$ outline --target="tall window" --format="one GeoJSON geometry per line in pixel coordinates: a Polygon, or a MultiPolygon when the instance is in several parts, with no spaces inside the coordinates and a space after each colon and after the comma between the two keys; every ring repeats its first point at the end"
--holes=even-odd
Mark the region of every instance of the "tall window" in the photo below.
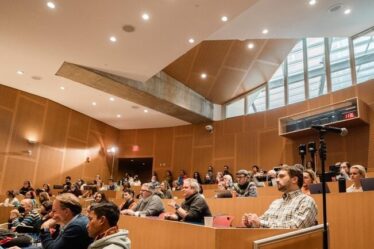
{"type": "Polygon", "coordinates": [[[304,72],[303,48],[303,42],[302,40],[296,44],[296,45],[289,54],[287,58],[287,71],[288,101],[289,104],[305,100],[304,72]]]}
{"type": "Polygon", "coordinates": [[[244,115],[244,98],[241,98],[231,103],[226,106],[226,117],[228,118],[237,116],[244,115]]]}
{"type": "Polygon", "coordinates": [[[327,83],[325,71],[325,51],[324,38],[306,38],[307,54],[308,75],[309,87],[309,98],[313,98],[327,93],[327,83]]]}
{"type": "Polygon", "coordinates": [[[373,78],[374,78],[374,36],[362,36],[357,38],[353,41],[354,47],[355,60],[356,68],[357,83],[361,83],[373,78]]]}
{"type": "Polygon", "coordinates": [[[271,79],[268,83],[269,93],[269,109],[280,107],[285,105],[284,82],[284,76],[283,69],[284,71],[283,62],[280,67],[277,70],[271,79]]]}
{"type": "Polygon", "coordinates": [[[351,71],[349,59],[349,51],[348,38],[332,38],[330,42],[330,49],[329,47],[330,55],[331,79],[332,87],[332,91],[334,91],[351,86],[352,84],[351,75],[351,71]]]}
{"type": "Polygon", "coordinates": [[[248,113],[254,113],[264,111],[266,110],[266,87],[264,86],[252,92],[247,96],[247,107],[248,113]]]}

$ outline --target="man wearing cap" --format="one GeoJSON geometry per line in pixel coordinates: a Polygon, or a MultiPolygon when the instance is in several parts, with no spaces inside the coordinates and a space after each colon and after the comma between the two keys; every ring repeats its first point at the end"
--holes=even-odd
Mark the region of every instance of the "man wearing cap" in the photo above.
{"type": "Polygon", "coordinates": [[[307,195],[302,193],[300,189],[303,184],[303,174],[301,170],[294,166],[283,166],[279,172],[277,178],[277,182],[278,190],[284,193],[280,199],[273,201],[268,210],[260,217],[253,213],[244,214],[242,221],[245,226],[255,228],[272,228],[283,229],[292,228],[292,229],[309,227],[314,225],[316,221],[317,209],[314,199],[307,195]]]}
{"type": "Polygon", "coordinates": [[[137,216],[139,217],[143,215],[148,216],[157,216],[163,212],[164,212],[164,207],[162,202],[159,196],[155,194],[154,193],[154,189],[151,183],[144,183],[141,187],[140,191],[141,199],[134,209],[127,209],[122,211],[121,213],[126,215],[137,216]]]}
{"type": "Polygon", "coordinates": [[[199,193],[200,188],[198,183],[195,179],[189,178],[184,180],[182,191],[185,198],[185,200],[180,206],[174,201],[176,200],[171,200],[168,205],[175,208],[175,214],[171,214],[169,213],[165,214],[164,218],[171,220],[182,220],[188,222],[198,223],[203,224],[204,222],[204,217],[208,216],[208,217],[212,216],[209,207],[206,202],[204,198],[199,193]]]}
{"type": "Polygon", "coordinates": [[[257,189],[255,183],[250,181],[250,175],[248,171],[243,169],[241,169],[236,173],[237,183],[234,184],[234,188],[233,188],[236,193],[236,196],[239,197],[257,197],[257,189]]]}

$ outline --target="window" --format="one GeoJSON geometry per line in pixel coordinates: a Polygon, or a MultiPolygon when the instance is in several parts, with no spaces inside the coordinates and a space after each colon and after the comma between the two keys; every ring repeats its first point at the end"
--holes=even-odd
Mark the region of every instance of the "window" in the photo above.
{"type": "Polygon", "coordinates": [[[264,111],[266,110],[266,87],[264,86],[260,88],[255,90],[248,95],[247,98],[247,107],[248,113],[254,113],[264,111]]]}
{"type": "Polygon", "coordinates": [[[309,91],[309,98],[313,98],[327,93],[327,82],[325,72],[325,51],[324,38],[306,38],[307,54],[308,75],[309,91]]]}
{"type": "Polygon", "coordinates": [[[332,38],[330,42],[330,57],[331,77],[332,91],[334,91],[351,86],[352,84],[351,76],[351,72],[349,58],[349,51],[348,38],[332,38]]]}
{"type": "Polygon", "coordinates": [[[374,78],[374,36],[362,36],[357,38],[353,41],[354,47],[355,60],[356,68],[357,83],[361,83],[374,78]]]}
{"type": "Polygon", "coordinates": [[[277,70],[271,79],[268,83],[269,93],[269,109],[280,107],[285,105],[284,90],[284,76],[283,69],[284,71],[283,62],[280,67],[277,70]]]}
{"type": "Polygon", "coordinates": [[[244,115],[244,98],[241,98],[231,103],[226,106],[226,118],[234,117],[242,115],[244,115]]]}
{"type": "Polygon", "coordinates": [[[287,73],[288,95],[288,103],[290,104],[298,102],[305,100],[304,72],[303,48],[303,41],[299,41],[292,50],[287,57],[287,73]]]}

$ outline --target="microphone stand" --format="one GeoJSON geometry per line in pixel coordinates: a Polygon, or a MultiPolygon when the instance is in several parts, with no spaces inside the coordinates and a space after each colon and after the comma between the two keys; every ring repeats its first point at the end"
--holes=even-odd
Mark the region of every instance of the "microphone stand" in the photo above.
{"type": "Polygon", "coordinates": [[[327,219],[327,215],[326,194],[326,182],[325,167],[326,153],[327,155],[326,144],[324,137],[324,136],[327,131],[326,129],[320,129],[319,132],[319,154],[321,163],[322,179],[322,190],[323,210],[323,228],[324,226],[323,235],[323,249],[328,249],[328,234],[327,219]]]}

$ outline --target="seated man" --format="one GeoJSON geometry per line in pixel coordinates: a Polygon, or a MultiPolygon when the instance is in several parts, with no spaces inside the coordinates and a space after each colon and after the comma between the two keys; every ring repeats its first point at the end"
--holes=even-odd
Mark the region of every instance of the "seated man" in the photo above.
{"type": "Polygon", "coordinates": [[[63,249],[67,248],[82,249],[86,249],[91,242],[91,240],[88,235],[87,230],[88,218],[81,214],[82,208],[77,197],[70,193],[65,193],[57,196],[53,203],[52,210],[52,218],[42,224],[40,237],[42,243],[43,249],[63,249]],[[50,228],[53,228],[57,224],[61,224],[61,231],[54,240],[50,233],[50,228]]]}
{"type": "Polygon", "coordinates": [[[245,214],[242,218],[243,224],[248,227],[257,228],[261,227],[264,228],[306,228],[314,225],[316,221],[317,209],[314,199],[311,197],[302,193],[300,189],[303,184],[303,174],[300,169],[294,166],[283,166],[278,174],[277,179],[278,190],[284,193],[281,199],[273,201],[268,210],[263,215],[259,217],[255,214],[251,213],[245,214]]]}
{"type": "Polygon", "coordinates": [[[34,230],[38,230],[40,229],[41,221],[41,217],[37,210],[34,207],[32,199],[23,199],[21,202],[19,208],[18,206],[19,217],[12,220],[12,226],[11,224],[12,230],[14,230],[15,231],[17,226],[29,226],[33,227],[34,230]]]}
{"type": "Polygon", "coordinates": [[[144,183],[141,187],[140,191],[141,199],[137,205],[132,209],[127,209],[122,211],[121,213],[127,215],[138,216],[138,217],[143,215],[148,216],[157,216],[161,213],[164,212],[164,207],[162,202],[159,196],[155,194],[151,184],[149,183],[144,183]]]}
{"type": "Polygon", "coordinates": [[[182,189],[185,200],[180,206],[173,200],[169,201],[169,206],[173,207],[176,211],[174,215],[169,213],[165,214],[164,218],[172,220],[181,220],[189,222],[199,223],[204,224],[204,216],[212,216],[209,208],[204,198],[199,193],[200,187],[195,179],[188,178],[184,180],[183,187],[182,189]]]}
{"type": "Polygon", "coordinates": [[[130,241],[128,237],[128,231],[119,231],[117,224],[120,214],[118,207],[112,202],[102,203],[94,204],[91,206],[88,214],[89,222],[87,226],[88,233],[90,237],[95,239],[88,249],[99,249],[106,248],[119,249],[121,248],[126,249],[130,249],[130,241]]]}
{"type": "Polygon", "coordinates": [[[250,181],[250,174],[247,170],[241,169],[243,170],[240,170],[236,173],[237,183],[235,183],[233,189],[236,193],[237,198],[238,197],[257,197],[257,189],[255,183],[250,181]]]}

